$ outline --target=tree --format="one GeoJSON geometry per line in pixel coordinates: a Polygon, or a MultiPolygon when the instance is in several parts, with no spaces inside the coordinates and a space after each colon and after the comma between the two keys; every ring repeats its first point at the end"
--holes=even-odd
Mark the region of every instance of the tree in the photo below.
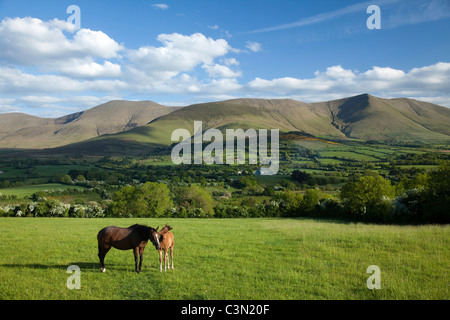
{"type": "Polygon", "coordinates": [[[311,179],[311,175],[305,172],[306,171],[294,170],[291,175],[292,179],[296,181],[301,183],[306,182],[311,179]]]}
{"type": "Polygon", "coordinates": [[[239,187],[241,188],[245,188],[252,187],[258,185],[258,181],[256,180],[255,176],[251,175],[246,175],[248,176],[243,176],[239,181],[239,187]]]}
{"type": "Polygon", "coordinates": [[[70,175],[66,174],[67,175],[63,175],[60,180],[61,183],[67,184],[71,184],[73,183],[71,178],[70,175]]]}
{"type": "Polygon", "coordinates": [[[181,190],[179,197],[179,202],[181,206],[185,207],[188,211],[193,210],[196,208],[202,208],[206,215],[212,215],[213,213],[214,201],[211,194],[203,188],[198,186],[189,186],[191,187],[186,187],[181,190]]]}
{"type": "Polygon", "coordinates": [[[318,189],[308,189],[305,194],[303,198],[302,208],[305,212],[309,213],[313,212],[320,203],[321,193],[322,192],[318,189]]]}
{"type": "Polygon", "coordinates": [[[300,193],[289,190],[286,191],[281,194],[281,200],[283,200],[286,209],[286,215],[289,216],[296,216],[302,205],[303,200],[303,196],[300,193]]]}
{"type": "Polygon", "coordinates": [[[146,210],[142,216],[162,216],[165,210],[174,206],[172,200],[170,196],[170,191],[166,184],[162,183],[150,182],[146,182],[140,189],[141,195],[144,202],[144,210],[146,210]]]}
{"type": "Polygon", "coordinates": [[[131,217],[136,214],[136,210],[133,207],[135,196],[134,197],[135,187],[131,186],[124,186],[118,191],[114,194],[113,199],[109,207],[110,214],[114,216],[120,216],[131,217]]]}
{"type": "Polygon", "coordinates": [[[110,204],[109,211],[113,216],[124,216],[131,217],[135,216],[148,217],[153,217],[162,216],[165,210],[173,206],[173,202],[170,196],[170,189],[163,183],[147,182],[141,187],[127,186],[123,187],[114,194],[112,203],[110,204]]]}
{"type": "Polygon", "coordinates": [[[424,222],[445,223],[450,223],[450,161],[446,161],[439,165],[438,169],[429,173],[428,188],[424,198],[424,222]]]}
{"type": "Polygon", "coordinates": [[[386,202],[394,197],[395,193],[395,189],[391,184],[389,180],[385,179],[379,175],[371,173],[371,176],[363,176],[353,182],[349,182],[343,186],[340,195],[340,197],[344,205],[352,215],[366,215],[379,216],[386,213],[386,202]]]}
{"type": "Polygon", "coordinates": [[[82,175],[81,174],[77,176],[76,179],[78,182],[82,182],[86,181],[86,178],[82,175]]]}

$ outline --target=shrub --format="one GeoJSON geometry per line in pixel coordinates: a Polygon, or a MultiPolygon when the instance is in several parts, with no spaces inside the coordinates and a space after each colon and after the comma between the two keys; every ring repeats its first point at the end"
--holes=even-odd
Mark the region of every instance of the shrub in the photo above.
{"type": "Polygon", "coordinates": [[[187,217],[192,218],[202,218],[206,217],[206,215],[203,209],[201,208],[193,208],[187,212],[187,217]]]}

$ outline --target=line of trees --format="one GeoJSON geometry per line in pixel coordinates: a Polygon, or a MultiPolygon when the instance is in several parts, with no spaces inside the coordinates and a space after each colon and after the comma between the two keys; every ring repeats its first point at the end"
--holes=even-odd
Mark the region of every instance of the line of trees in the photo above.
{"type": "MultiPolygon", "coordinates": [[[[444,162],[434,171],[418,174],[412,178],[405,177],[394,186],[389,179],[384,178],[375,172],[367,171],[365,175],[348,182],[344,185],[338,197],[334,197],[315,189],[310,189],[303,193],[293,190],[274,191],[270,188],[262,188],[253,176],[243,176],[236,185],[249,195],[238,204],[228,201],[216,201],[211,193],[199,185],[186,186],[170,186],[161,182],[147,182],[141,185],[128,185],[120,188],[104,206],[97,204],[65,204],[55,199],[47,199],[44,194],[33,197],[33,203],[13,206],[0,207],[0,216],[21,216],[88,217],[156,217],[203,218],[208,217],[225,218],[248,217],[317,217],[342,218],[362,221],[392,223],[450,223],[450,162],[444,162]],[[255,202],[255,198],[263,198],[263,201],[255,202]],[[252,195],[261,195],[264,197],[252,197],[252,195]]],[[[309,177],[296,172],[296,177],[299,181],[309,177]]]]}

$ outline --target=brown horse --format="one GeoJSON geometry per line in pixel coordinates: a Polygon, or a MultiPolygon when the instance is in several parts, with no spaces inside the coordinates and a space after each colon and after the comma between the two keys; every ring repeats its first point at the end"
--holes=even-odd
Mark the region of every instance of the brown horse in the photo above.
{"type": "Polygon", "coordinates": [[[127,228],[121,228],[114,226],[107,227],[100,230],[97,236],[98,242],[98,254],[100,261],[101,269],[102,273],[106,271],[104,260],[105,256],[111,247],[121,250],[127,250],[134,249],[135,265],[135,271],[139,273],[141,272],[143,253],[149,239],[155,246],[156,250],[161,250],[159,239],[160,236],[157,231],[159,227],[155,229],[147,226],[136,224],[127,228]],[[140,256],[139,269],[138,266],[138,254],[140,256]]]}
{"type": "Polygon", "coordinates": [[[166,261],[167,263],[167,268],[171,269],[170,268],[170,263],[168,254],[168,250],[170,249],[171,257],[171,268],[174,269],[173,262],[174,239],[174,237],[170,230],[174,229],[166,224],[161,230],[158,234],[160,235],[159,239],[160,247],[159,251],[160,261],[160,272],[162,272],[162,251],[164,251],[164,269],[166,272],[166,261]]]}

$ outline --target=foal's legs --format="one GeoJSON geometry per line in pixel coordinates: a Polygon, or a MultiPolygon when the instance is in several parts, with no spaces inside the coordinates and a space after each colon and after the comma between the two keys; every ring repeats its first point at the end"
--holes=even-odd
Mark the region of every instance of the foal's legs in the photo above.
{"type": "Polygon", "coordinates": [[[170,247],[171,255],[171,265],[172,271],[174,269],[173,260],[173,248],[174,250],[173,246],[173,244],[171,248],[170,247]]]}
{"type": "Polygon", "coordinates": [[[169,257],[168,250],[169,250],[168,248],[165,252],[164,263],[164,270],[166,271],[167,269],[168,267],[169,269],[169,257]],[[166,267],[167,264],[167,268],[166,267]]]}
{"type": "Polygon", "coordinates": [[[160,262],[160,272],[162,272],[162,250],[159,250],[159,254],[160,260],[159,258],[160,262]]]}
{"type": "Polygon", "coordinates": [[[106,270],[104,263],[104,259],[107,253],[110,249],[111,248],[110,246],[100,245],[99,243],[98,248],[99,252],[98,255],[100,262],[101,272],[105,272],[106,270]]]}

